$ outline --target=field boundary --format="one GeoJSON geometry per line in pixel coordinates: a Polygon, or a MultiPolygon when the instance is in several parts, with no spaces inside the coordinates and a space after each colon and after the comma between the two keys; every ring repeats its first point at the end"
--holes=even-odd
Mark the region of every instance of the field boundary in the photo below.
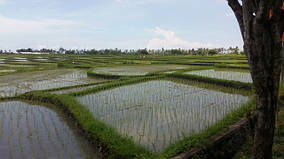
{"type": "Polygon", "coordinates": [[[94,83],[81,84],[77,85],[63,87],[48,89],[43,90],[39,90],[39,91],[46,92],[50,92],[62,90],[66,90],[76,88],[91,86],[95,86],[97,85],[109,83],[114,82],[110,80],[111,81],[106,81],[94,83]]]}

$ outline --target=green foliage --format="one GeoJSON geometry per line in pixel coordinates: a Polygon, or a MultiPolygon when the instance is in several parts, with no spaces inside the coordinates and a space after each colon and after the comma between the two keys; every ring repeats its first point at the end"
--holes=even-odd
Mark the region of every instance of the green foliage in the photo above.
{"type": "Polygon", "coordinates": [[[139,49],[138,51],[137,49],[137,54],[148,55],[150,53],[146,50],[148,49],[139,49]]]}

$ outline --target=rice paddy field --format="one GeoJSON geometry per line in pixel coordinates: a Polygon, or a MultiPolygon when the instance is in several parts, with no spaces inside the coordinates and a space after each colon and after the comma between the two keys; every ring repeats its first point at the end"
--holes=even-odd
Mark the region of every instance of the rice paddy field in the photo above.
{"type": "Polygon", "coordinates": [[[226,70],[210,69],[208,70],[203,70],[195,71],[185,72],[185,74],[188,74],[202,76],[213,78],[229,80],[237,81],[242,82],[248,83],[252,83],[252,79],[250,74],[249,71],[239,71],[241,72],[226,70]]]}
{"type": "Polygon", "coordinates": [[[156,152],[160,152],[170,144],[182,139],[186,136],[197,133],[207,128],[215,123],[223,117],[248,101],[249,97],[233,93],[225,93],[204,88],[200,88],[192,85],[179,84],[171,81],[157,80],[128,86],[124,86],[117,88],[76,98],[79,102],[92,112],[94,117],[116,128],[118,132],[125,136],[131,137],[136,143],[141,144],[156,152]]]}
{"type": "Polygon", "coordinates": [[[217,125],[223,129],[216,129],[215,134],[229,127],[234,122],[227,122],[227,125],[219,125],[223,119],[239,119],[250,109],[248,103],[253,97],[252,90],[244,90],[240,87],[225,87],[226,83],[234,80],[244,84],[251,83],[251,79],[247,66],[247,59],[243,56],[212,56],[208,57],[186,56],[141,56],[137,55],[113,56],[71,55],[0,55],[0,150],[1,158],[121,158],[170,158],[183,152],[188,151],[193,142],[201,144],[200,139],[194,137],[217,125]],[[222,84],[215,84],[182,78],[184,74],[188,74],[209,77],[213,79],[223,79],[222,84]],[[107,79],[103,77],[91,76],[92,73],[104,75],[117,75],[119,78],[107,79]]]}
{"type": "Polygon", "coordinates": [[[9,97],[21,94],[29,91],[49,89],[83,84],[99,82],[104,81],[103,79],[96,79],[88,78],[87,76],[87,72],[82,70],[69,70],[63,69],[65,70],[51,70],[39,72],[40,71],[25,73],[13,74],[5,76],[0,77],[0,91],[1,97],[9,97]],[[20,79],[17,77],[21,77],[20,79]]]}
{"type": "Polygon", "coordinates": [[[56,112],[43,106],[31,104],[19,101],[0,102],[0,148],[1,158],[79,158],[86,159],[90,157],[95,158],[96,154],[90,148],[86,147],[87,141],[77,135],[68,125],[56,112]]]}
{"type": "Polygon", "coordinates": [[[137,76],[146,75],[146,74],[155,72],[160,71],[170,70],[185,69],[190,67],[191,66],[183,65],[142,65],[140,66],[124,66],[106,67],[99,67],[94,69],[93,72],[100,74],[121,75],[119,76],[137,76]]]}

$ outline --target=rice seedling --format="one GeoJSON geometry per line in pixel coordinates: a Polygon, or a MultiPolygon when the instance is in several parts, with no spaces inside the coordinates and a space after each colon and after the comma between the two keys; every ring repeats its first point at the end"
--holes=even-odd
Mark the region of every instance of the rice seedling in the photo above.
{"type": "Polygon", "coordinates": [[[1,158],[71,158],[73,155],[73,158],[86,158],[90,155],[94,156],[93,152],[89,152],[85,151],[84,147],[80,146],[81,138],[79,139],[73,132],[65,122],[53,111],[44,107],[36,105],[33,105],[17,101],[9,101],[5,102],[0,102],[0,116],[1,114],[0,123],[1,132],[0,139],[0,144],[1,148],[0,150],[1,158]]]}
{"type": "Polygon", "coordinates": [[[185,74],[188,74],[202,76],[213,78],[229,80],[238,81],[248,83],[252,83],[252,81],[251,76],[249,72],[233,72],[229,70],[227,71],[220,71],[212,69],[208,69],[210,70],[201,70],[197,71],[185,72],[185,74]]]}
{"type": "Polygon", "coordinates": [[[146,75],[146,74],[155,72],[160,71],[173,70],[189,68],[191,66],[183,65],[136,65],[134,66],[125,66],[107,67],[102,67],[96,68],[92,71],[95,73],[102,74],[114,75],[125,76],[137,76],[146,75]]]}
{"type": "MultiPolygon", "coordinates": [[[[100,82],[101,80],[94,79],[88,78],[87,74],[88,73],[84,71],[74,70],[73,71],[67,70],[67,73],[62,73],[54,76],[44,72],[43,73],[33,74],[31,76],[27,77],[25,76],[24,78],[15,80],[15,79],[14,75],[11,75],[12,81],[9,77],[9,75],[5,77],[2,78],[4,82],[0,84],[0,97],[11,97],[17,95],[22,94],[26,92],[38,90],[50,89],[63,87],[72,86],[97,82],[100,82]]],[[[54,73],[56,74],[56,70],[54,73]]],[[[1,82],[1,77],[0,80],[1,82]]],[[[60,93],[62,92],[57,92],[60,93]]]]}
{"type": "Polygon", "coordinates": [[[124,86],[80,97],[76,97],[77,101],[88,108],[92,112],[94,117],[112,126],[120,133],[131,138],[135,141],[154,151],[161,152],[163,148],[170,144],[183,139],[185,137],[201,131],[207,128],[220,120],[227,114],[238,108],[243,104],[247,102],[249,98],[248,95],[234,94],[240,92],[237,90],[217,91],[205,85],[199,87],[192,85],[176,83],[171,81],[157,80],[138,84],[124,86]]]}

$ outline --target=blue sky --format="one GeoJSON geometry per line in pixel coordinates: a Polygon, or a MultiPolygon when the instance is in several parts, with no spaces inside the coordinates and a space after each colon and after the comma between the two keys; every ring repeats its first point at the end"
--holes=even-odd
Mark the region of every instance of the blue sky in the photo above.
{"type": "Polygon", "coordinates": [[[189,48],[210,47],[208,48],[220,47],[239,46],[241,49],[243,44],[237,22],[225,0],[0,0],[0,49],[10,49],[14,50],[20,48],[57,48],[61,47],[68,48],[88,49],[93,48],[99,49],[110,48],[131,49],[144,48],[155,49],[162,48],[189,48]]]}

